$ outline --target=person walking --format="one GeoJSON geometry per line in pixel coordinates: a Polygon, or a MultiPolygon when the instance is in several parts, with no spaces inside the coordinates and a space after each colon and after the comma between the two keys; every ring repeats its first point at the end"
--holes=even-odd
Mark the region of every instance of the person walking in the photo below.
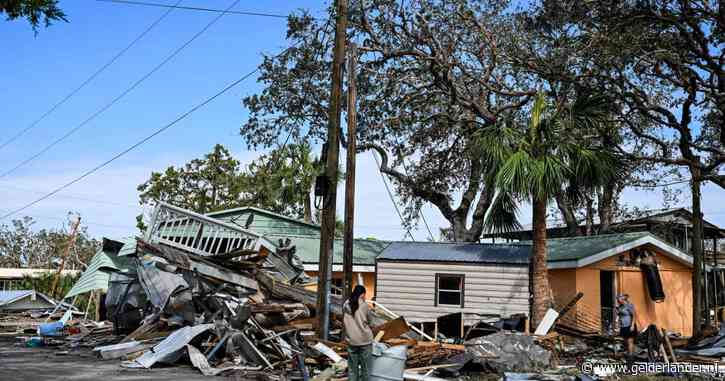
{"type": "Polygon", "coordinates": [[[345,336],[348,343],[348,363],[349,381],[367,381],[369,376],[368,373],[368,366],[371,356],[373,333],[370,327],[371,317],[370,309],[366,302],[365,295],[367,290],[361,285],[356,285],[349,298],[343,305],[343,321],[345,336]]]}
{"type": "Polygon", "coordinates": [[[632,360],[634,353],[634,340],[637,335],[636,318],[636,313],[634,305],[629,300],[629,296],[626,294],[621,294],[617,296],[617,312],[619,320],[620,330],[620,336],[624,339],[627,353],[628,361],[632,360]]]}

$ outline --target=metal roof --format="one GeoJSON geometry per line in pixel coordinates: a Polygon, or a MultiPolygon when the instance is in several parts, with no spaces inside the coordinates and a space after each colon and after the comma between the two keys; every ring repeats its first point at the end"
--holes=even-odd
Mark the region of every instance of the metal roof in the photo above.
{"type": "MultiPolygon", "coordinates": [[[[113,252],[106,252],[101,248],[91,260],[87,268],[73,286],[64,299],[99,289],[104,291],[107,290],[110,277],[109,273],[104,270],[111,270],[127,272],[132,270],[132,260],[128,257],[122,257],[113,252]]],[[[124,240],[130,242],[131,238],[124,240]]],[[[124,242],[116,241],[122,244],[124,242]]],[[[135,246],[135,239],[133,239],[134,244],[135,246]]]]}
{"type": "MultiPolygon", "coordinates": [[[[304,264],[319,264],[320,238],[312,236],[300,236],[282,235],[268,235],[267,237],[271,240],[276,243],[278,239],[282,239],[289,238],[296,249],[296,253],[304,264]]],[[[376,257],[391,243],[387,241],[364,239],[355,239],[353,242],[353,264],[374,266],[376,257]]],[[[334,243],[333,258],[333,264],[343,264],[343,239],[336,239],[334,243]]]]}
{"type": "Polygon", "coordinates": [[[476,263],[523,264],[528,264],[531,245],[523,243],[509,244],[454,243],[414,242],[393,242],[378,256],[378,260],[405,261],[430,261],[476,263]]]}
{"type": "Polygon", "coordinates": [[[34,295],[43,299],[47,301],[52,304],[56,304],[53,300],[44,294],[37,292],[33,290],[9,290],[7,291],[0,291],[0,306],[10,304],[14,302],[25,298],[34,295]]]}
{"type": "Polygon", "coordinates": [[[577,260],[598,254],[605,251],[642,238],[652,235],[646,232],[636,232],[632,233],[628,233],[612,234],[589,236],[547,239],[548,259],[549,262],[572,260],[577,260]]]}

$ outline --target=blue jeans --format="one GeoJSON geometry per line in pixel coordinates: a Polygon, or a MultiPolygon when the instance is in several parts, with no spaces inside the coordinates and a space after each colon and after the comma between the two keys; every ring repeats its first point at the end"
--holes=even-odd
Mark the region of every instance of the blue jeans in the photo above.
{"type": "Polygon", "coordinates": [[[368,367],[371,357],[372,344],[368,345],[360,346],[348,346],[348,367],[349,381],[368,381],[369,378],[368,367]]]}

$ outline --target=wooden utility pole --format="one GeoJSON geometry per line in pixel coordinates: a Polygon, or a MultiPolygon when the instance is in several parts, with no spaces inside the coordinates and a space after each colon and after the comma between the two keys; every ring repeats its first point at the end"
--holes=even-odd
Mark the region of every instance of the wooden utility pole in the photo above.
{"type": "MultiPolygon", "coordinates": [[[[706,303],[703,305],[703,274],[704,270],[703,263],[703,217],[701,207],[700,170],[696,167],[692,167],[691,172],[693,176],[691,184],[692,210],[693,217],[691,253],[693,257],[693,333],[693,337],[700,337],[702,332],[703,316],[705,321],[709,325],[709,312],[706,303]],[[705,311],[705,316],[702,315],[705,311]]],[[[685,242],[687,242],[687,233],[685,236],[685,242]]]]}
{"type": "Polygon", "coordinates": [[[347,148],[345,199],[344,244],[343,266],[344,282],[343,296],[346,300],[352,292],[353,270],[354,218],[355,188],[356,146],[356,71],[357,49],[355,43],[350,43],[348,54],[348,87],[347,122],[347,148]]]}
{"type": "Polygon", "coordinates": [[[61,259],[60,265],[51,287],[51,295],[54,297],[62,297],[62,295],[57,295],[57,291],[56,288],[61,277],[63,272],[66,260],[69,254],[75,243],[78,228],[81,220],[80,216],[79,216],[73,226],[70,238],[63,255],[61,259]]]}
{"type": "Polygon", "coordinates": [[[336,191],[338,171],[339,143],[338,132],[340,128],[342,84],[342,67],[345,57],[346,30],[347,20],[347,0],[336,0],[336,26],[332,70],[332,82],[331,86],[327,146],[326,178],[329,186],[323,201],[323,208],[321,226],[320,253],[318,275],[317,315],[318,319],[317,332],[319,338],[323,340],[328,339],[330,310],[330,285],[332,274],[332,257],[335,234],[336,214],[336,191]]]}

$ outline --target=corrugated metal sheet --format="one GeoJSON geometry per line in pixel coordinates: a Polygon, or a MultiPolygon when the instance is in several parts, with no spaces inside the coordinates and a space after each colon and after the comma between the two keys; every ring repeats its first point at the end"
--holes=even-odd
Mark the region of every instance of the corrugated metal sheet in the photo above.
{"type": "MultiPolygon", "coordinates": [[[[186,345],[198,335],[214,327],[214,324],[202,324],[195,326],[188,326],[175,331],[160,343],[139,357],[132,363],[145,368],[149,368],[157,362],[166,363],[175,363],[183,353],[186,345]]],[[[128,363],[124,365],[131,367],[136,367],[128,363]]]]}
{"type": "Polygon", "coordinates": [[[528,265],[426,263],[378,261],[376,292],[376,301],[412,322],[434,321],[439,316],[456,312],[463,312],[465,319],[468,323],[480,320],[486,316],[498,316],[505,317],[518,313],[529,314],[529,282],[528,265]],[[464,294],[464,308],[435,305],[436,273],[465,275],[464,294]]]}
{"type": "Polygon", "coordinates": [[[136,252],[136,242],[137,238],[135,237],[127,237],[122,240],[123,244],[123,246],[119,252],[116,254],[119,256],[123,256],[134,255],[136,252]]]}
{"type": "Polygon", "coordinates": [[[547,239],[548,257],[548,262],[571,260],[576,260],[588,257],[627,243],[635,241],[651,234],[647,232],[637,232],[633,233],[609,234],[593,236],[564,238],[547,239]]]}
{"type": "MultiPolygon", "coordinates": [[[[319,264],[319,249],[320,237],[303,236],[270,235],[268,238],[276,243],[278,239],[289,238],[296,249],[296,253],[305,264],[319,264]]],[[[389,241],[371,240],[365,239],[355,239],[353,243],[353,264],[358,265],[374,265],[376,257],[381,254],[390,243],[389,241]]],[[[333,264],[342,264],[343,256],[343,240],[337,238],[334,243],[333,264]]]]}
{"type": "Polygon", "coordinates": [[[0,291],[0,310],[15,310],[40,309],[53,307],[55,303],[51,298],[41,293],[36,292],[33,290],[12,290],[10,291],[0,291]]]}
{"type": "Polygon", "coordinates": [[[531,248],[531,244],[491,244],[469,243],[444,243],[422,242],[393,242],[378,256],[378,260],[390,260],[450,262],[524,264],[528,263],[531,248]]]}
{"type": "Polygon", "coordinates": [[[130,259],[126,257],[118,257],[117,254],[104,252],[101,248],[94,256],[91,260],[88,266],[79,279],[65,297],[68,298],[95,290],[107,290],[110,277],[107,270],[120,271],[127,272],[132,271],[132,264],[130,259]]]}

